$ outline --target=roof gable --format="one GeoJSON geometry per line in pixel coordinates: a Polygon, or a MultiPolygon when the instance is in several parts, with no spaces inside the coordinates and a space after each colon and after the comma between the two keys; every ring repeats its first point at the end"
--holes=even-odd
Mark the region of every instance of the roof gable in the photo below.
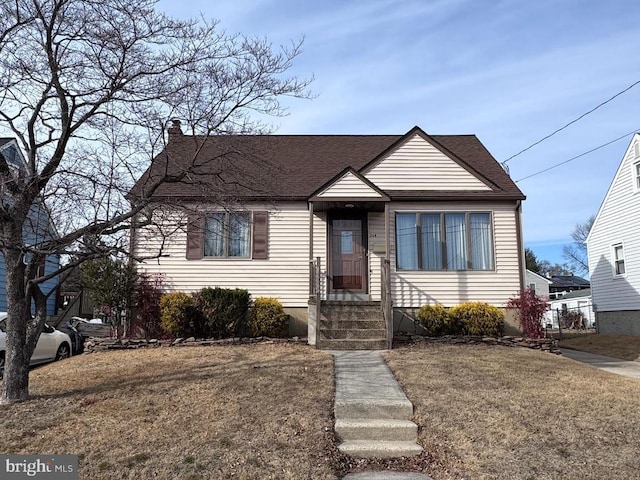
{"type": "Polygon", "coordinates": [[[339,198],[344,199],[346,198],[376,200],[387,200],[390,198],[369,181],[351,168],[347,168],[341,172],[333,179],[319,189],[319,192],[312,196],[311,200],[320,199],[334,199],[339,198]]]}
{"type": "Polygon", "coordinates": [[[384,190],[423,191],[491,191],[492,188],[485,179],[465,162],[416,126],[411,131],[361,170],[367,178],[384,190]]]}
{"type": "Polygon", "coordinates": [[[630,195],[634,194],[632,179],[627,178],[627,174],[632,175],[631,171],[632,165],[640,159],[636,154],[636,148],[640,148],[640,133],[635,133],[628,146],[601,204],[599,208],[590,231],[584,242],[588,244],[592,236],[593,232],[597,230],[603,213],[609,204],[609,200],[614,196],[614,192],[619,188],[628,190],[625,194],[630,195]]]}

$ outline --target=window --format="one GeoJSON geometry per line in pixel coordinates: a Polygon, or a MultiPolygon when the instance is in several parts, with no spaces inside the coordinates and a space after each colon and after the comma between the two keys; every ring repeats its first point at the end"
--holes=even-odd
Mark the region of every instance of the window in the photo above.
{"type": "Polygon", "coordinates": [[[491,213],[460,213],[426,212],[424,213],[396,213],[396,256],[397,268],[401,270],[493,270],[493,251],[491,213]]]}
{"type": "Polygon", "coordinates": [[[209,214],[205,217],[204,234],[204,257],[250,257],[250,214],[246,212],[221,212],[209,214]]]}
{"type": "Polygon", "coordinates": [[[634,187],[636,191],[640,191],[640,161],[637,161],[637,162],[633,164],[633,169],[634,187]]]}
{"type": "Polygon", "coordinates": [[[534,283],[529,283],[529,290],[534,294],[536,294],[536,284],[534,283]]]}
{"type": "Polygon", "coordinates": [[[626,272],[625,267],[624,252],[622,244],[613,245],[614,274],[616,276],[620,276],[625,275],[626,272]]]}

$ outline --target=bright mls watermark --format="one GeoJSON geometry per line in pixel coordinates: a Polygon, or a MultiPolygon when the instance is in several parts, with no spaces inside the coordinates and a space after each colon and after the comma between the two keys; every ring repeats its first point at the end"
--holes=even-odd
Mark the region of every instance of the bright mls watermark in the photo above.
{"type": "Polygon", "coordinates": [[[0,479],[5,480],[32,479],[63,480],[78,480],[78,459],[77,455],[0,455],[0,479]]]}

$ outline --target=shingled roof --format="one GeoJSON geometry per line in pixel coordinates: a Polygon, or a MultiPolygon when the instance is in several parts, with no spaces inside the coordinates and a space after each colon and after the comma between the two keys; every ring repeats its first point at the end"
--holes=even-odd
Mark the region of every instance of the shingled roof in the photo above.
{"type": "Polygon", "coordinates": [[[154,192],[154,197],[203,198],[215,196],[231,196],[248,199],[305,200],[340,172],[349,167],[361,171],[411,136],[419,133],[435,146],[490,186],[491,190],[468,192],[452,191],[386,191],[392,199],[424,199],[463,198],[520,200],[526,198],[475,135],[427,135],[417,127],[404,135],[230,135],[205,137],[184,135],[174,129],[164,150],[153,161],[150,167],[131,190],[134,197],[143,193],[146,183],[161,177],[167,172],[176,174],[184,170],[195,159],[196,168],[178,183],[164,183],[154,192]]]}

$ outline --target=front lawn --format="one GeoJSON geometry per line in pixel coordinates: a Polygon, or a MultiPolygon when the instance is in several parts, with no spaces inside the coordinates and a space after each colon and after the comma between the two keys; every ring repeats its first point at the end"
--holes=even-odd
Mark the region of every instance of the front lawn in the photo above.
{"type": "Polygon", "coordinates": [[[435,480],[444,479],[622,479],[637,478],[640,467],[640,381],[604,372],[555,355],[524,349],[484,346],[424,344],[419,346],[399,348],[385,354],[392,369],[415,406],[415,421],[420,426],[419,440],[438,468],[430,473],[435,480]]]}
{"type": "Polygon", "coordinates": [[[282,344],[261,344],[248,346],[163,348],[130,351],[107,352],[76,357],[33,370],[31,374],[32,401],[0,409],[0,453],[11,454],[67,453],[80,455],[79,479],[142,478],[175,479],[337,479],[332,452],[333,367],[331,355],[306,346],[282,344]]]}

